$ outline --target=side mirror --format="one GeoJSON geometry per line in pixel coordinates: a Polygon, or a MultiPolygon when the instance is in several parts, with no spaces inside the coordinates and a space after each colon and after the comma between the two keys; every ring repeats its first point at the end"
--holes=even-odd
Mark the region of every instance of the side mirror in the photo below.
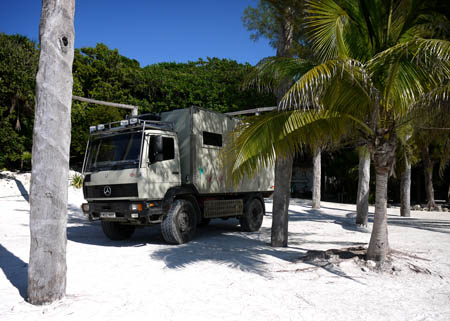
{"type": "Polygon", "coordinates": [[[152,135],[150,138],[149,155],[148,159],[151,164],[156,162],[163,161],[163,141],[162,136],[158,135],[152,135]]]}

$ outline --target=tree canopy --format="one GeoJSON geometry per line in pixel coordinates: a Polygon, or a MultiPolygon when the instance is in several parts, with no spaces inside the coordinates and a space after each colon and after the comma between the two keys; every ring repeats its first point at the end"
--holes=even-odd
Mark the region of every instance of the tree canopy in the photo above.
{"type": "MultiPolygon", "coordinates": [[[[111,49],[100,43],[95,47],[76,49],[73,66],[73,95],[140,106],[140,112],[158,112],[187,107],[194,105],[223,112],[266,106],[272,106],[276,104],[275,96],[269,93],[261,94],[255,89],[241,89],[243,78],[254,68],[249,64],[243,64],[228,59],[210,58],[184,63],[167,62],[141,67],[139,62],[121,55],[117,49],[111,49]]],[[[0,34],[0,143],[2,150],[0,157],[0,168],[19,169],[24,162],[25,169],[30,167],[29,158],[34,115],[35,93],[35,76],[37,71],[38,55],[39,51],[35,43],[22,36],[0,34]]],[[[72,126],[71,165],[78,165],[82,162],[90,125],[123,119],[126,111],[114,108],[74,101],[72,105],[72,126]]]]}

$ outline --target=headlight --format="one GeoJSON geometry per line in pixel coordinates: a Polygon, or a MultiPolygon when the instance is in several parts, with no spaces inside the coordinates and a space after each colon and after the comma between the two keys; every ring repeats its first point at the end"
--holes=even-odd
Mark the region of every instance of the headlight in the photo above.
{"type": "Polygon", "coordinates": [[[87,203],[83,203],[81,206],[83,212],[85,213],[89,212],[89,204],[87,203]]]}
{"type": "Polygon", "coordinates": [[[142,211],[143,207],[142,204],[138,203],[139,204],[130,204],[130,210],[133,211],[142,211]]]}

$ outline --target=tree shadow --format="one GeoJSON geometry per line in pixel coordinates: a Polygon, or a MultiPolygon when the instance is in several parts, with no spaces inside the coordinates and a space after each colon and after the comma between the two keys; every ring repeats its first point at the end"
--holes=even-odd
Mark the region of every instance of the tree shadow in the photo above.
{"type": "MultiPolygon", "coordinates": [[[[308,221],[315,222],[332,223],[340,225],[343,229],[356,232],[367,233],[371,233],[367,229],[356,226],[354,218],[355,211],[340,209],[329,207],[322,207],[319,210],[308,208],[304,210],[300,211],[289,210],[289,221],[308,221]],[[326,209],[340,210],[342,212],[348,213],[346,216],[326,214],[322,211],[326,209]]],[[[388,225],[406,227],[435,232],[447,234],[450,234],[450,220],[436,220],[406,217],[401,217],[397,215],[388,215],[388,225]]],[[[369,213],[368,218],[369,223],[373,223],[373,213],[369,213]]],[[[271,211],[266,213],[270,215],[271,211]]]]}
{"type": "Polygon", "coordinates": [[[447,234],[450,234],[450,220],[442,220],[420,219],[416,218],[396,217],[388,217],[388,225],[393,225],[397,226],[406,227],[435,232],[447,234]]]}
{"type": "MultiPolygon", "coordinates": [[[[326,214],[321,210],[311,209],[306,209],[302,211],[289,210],[289,221],[299,222],[304,221],[324,223],[331,223],[340,225],[343,229],[355,232],[366,233],[370,233],[367,229],[359,227],[355,224],[355,219],[350,215],[345,216],[326,214]]],[[[373,222],[373,215],[369,215],[369,222],[373,222]]],[[[349,214],[353,214],[354,212],[347,210],[342,210],[349,214]]],[[[267,212],[267,214],[271,215],[271,212],[267,212]]]]}
{"type": "Polygon", "coordinates": [[[28,264],[23,261],[5,248],[5,247],[0,244],[0,267],[5,275],[12,285],[18,289],[20,295],[26,300],[27,285],[28,273],[28,264]]]}
{"type": "Polygon", "coordinates": [[[287,262],[295,262],[304,251],[289,248],[274,248],[267,244],[263,235],[267,233],[266,229],[253,233],[242,232],[238,224],[238,220],[230,220],[223,222],[219,221],[199,229],[195,237],[191,242],[177,246],[169,246],[158,250],[151,254],[151,258],[163,261],[169,269],[176,269],[183,268],[195,263],[205,261],[213,262],[243,271],[268,276],[267,261],[267,256],[287,262]]]}
{"type": "MultiPolygon", "coordinates": [[[[348,242],[322,241],[312,242],[304,238],[314,233],[289,233],[290,245],[286,248],[274,248],[269,245],[270,237],[270,227],[262,227],[259,232],[253,233],[242,232],[239,225],[239,221],[235,219],[223,220],[218,219],[212,220],[209,226],[198,227],[195,237],[191,242],[180,245],[169,245],[163,240],[159,226],[137,229],[135,233],[130,240],[122,241],[113,241],[104,236],[99,221],[90,222],[81,214],[77,208],[73,208],[74,213],[69,214],[68,227],[68,239],[75,242],[98,246],[131,247],[137,247],[149,244],[161,246],[149,255],[153,259],[163,261],[168,269],[180,269],[199,262],[212,262],[246,272],[254,273],[270,278],[269,266],[275,259],[291,263],[297,262],[309,249],[298,247],[294,244],[311,243],[325,243],[348,246],[353,245],[360,245],[360,243],[348,242]]],[[[350,278],[337,267],[327,266],[319,266],[324,270],[341,277],[350,278]]]]}
{"type": "Polygon", "coordinates": [[[28,202],[29,202],[29,194],[25,187],[24,186],[21,181],[20,181],[15,178],[14,179],[14,180],[20,192],[22,197],[28,202]]]}

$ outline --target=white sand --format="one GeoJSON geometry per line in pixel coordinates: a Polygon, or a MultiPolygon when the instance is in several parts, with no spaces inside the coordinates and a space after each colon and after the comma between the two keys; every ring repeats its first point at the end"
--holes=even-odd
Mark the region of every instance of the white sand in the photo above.
{"type": "Polygon", "coordinates": [[[11,174],[15,179],[0,178],[0,320],[110,320],[284,320],[450,320],[450,213],[424,212],[412,212],[413,219],[399,218],[399,209],[389,209],[389,235],[391,247],[411,256],[395,255],[393,265],[401,271],[383,274],[368,270],[364,271],[352,259],[341,264],[318,267],[297,261],[307,250],[338,248],[367,244],[371,233],[355,230],[350,217],[356,206],[323,202],[321,211],[312,211],[308,201],[292,200],[290,208],[289,248],[270,248],[271,202],[266,203],[267,214],[260,233],[242,233],[236,220],[213,220],[209,227],[200,228],[192,242],[179,246],[166,245],[157,227],[138,230],[131,240],[123,242],[112,242],[105,237],[98,222],[90,224],[78,208],[83,201],[82,191],[69,188],[67,262],[67,297],[49,306],[32,306],[25,301],[29,247],[29,204],[21,194],[19,187],[27,194],[30,174],[11,174]],[[408,268],[409,263],[429,270],[432,274],[416,273],[408,268]]]}

